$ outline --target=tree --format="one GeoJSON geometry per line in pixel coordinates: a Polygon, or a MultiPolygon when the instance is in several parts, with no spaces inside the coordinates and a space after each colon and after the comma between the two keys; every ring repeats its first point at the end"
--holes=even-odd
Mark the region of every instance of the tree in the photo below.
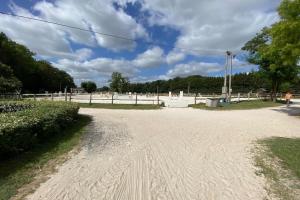
{"type": "Polygon", "coordinates": [[[0,33],[0,62],[8,66],[10,66],[16,78],[22,82],[22,91],[29,92],[40,92],[49,91],[54,92],[66,87],[70,88],[75,87],[75,85],[72,77],[64,71],[58,69],[52,66],[49,62],[45,61],[38,61],[34,58],[34,54],[25,46],[17,43],[9,39],[4,33],[0,33]]]}
{"type": "Polygon", "coordinates": [[[14,76],[13,71],[10,67],[4,64],[0,63],[0,93],[12,93],[18,91],[19,91],[22,85],[20,81],[14,76]]]}
{"type": "Polygon", "coordinates": [[[97,88],[96,83],[95,83],[91,81],[85,81],[87,82],[83,82],[82,81],[81,86],[86,92],[90,93],[95,92],[97,88]]]}
{"type": "Polygon", "coordinates": [[[112,91],[121,93],[124,92],[128,91],[129,85],[129,79],[127,77],[123,77],[121,73],[117,72],[113,72],[111,78],[110,83],[110,87],[112,91]]]}
{"type": "Polygon", "coordinates": [[[299,18],[300,14],[300,0],[283,0],[278,10],[281,20],[269,28],[265,28],[252,39],[253,40],[248,41],[242,49],[249,52],[248,62],[259,65],[260,71],[266,79],[267,78],[271,83],[271,99],[276,101],[276,94],[280,87],[281,89],[281,84],[289,82],[291,83],[295,81],[299,72],[299,66],[296,66],[300,59],[300,22],[299,18]]]}

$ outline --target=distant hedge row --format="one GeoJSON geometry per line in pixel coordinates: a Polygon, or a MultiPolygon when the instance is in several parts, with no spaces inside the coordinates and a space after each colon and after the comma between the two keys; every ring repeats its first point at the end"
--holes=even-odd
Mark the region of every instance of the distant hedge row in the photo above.
{"type": "Polygon", "coordinates": [[[62,130],[66,128],[70,123],[74,121],[78,114],[79,107],[77,104],[61,102],[50,102],[46,101],[36,102],[30,102],[26,101],[21,103],[20,102],[16,103],[18,108],[22,103],[26,109],[20,109],[20,111],[12,112],[6,112],[0,113],[0,158],[19,153],[26,150],[31,148],[36,142],[41,142],[54,135],[62,133],[62,130]]]}

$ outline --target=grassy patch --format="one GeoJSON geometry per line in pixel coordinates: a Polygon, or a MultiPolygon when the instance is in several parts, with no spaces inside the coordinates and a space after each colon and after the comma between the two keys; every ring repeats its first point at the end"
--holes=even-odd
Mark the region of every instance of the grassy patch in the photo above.
{"type": "Polygon", "coordinates": [[[282,165],[286,168],[292,171],[292,173],[296,175],[300,182],[300,138],[285,138],[275,137],[277,138],[272,138],[264,140],[265,145],[270,149],[272,153],[282,161],[282,165]]]}
{"type": "Polygon", "coordinates": [[[256,151],[255,163],[258,168],[257,175],[265,175],[268,185],[267,190],[270,196],[274,196],[280,199],[292,199],[300,199],[300,139],[292,138],[285,138],[275,137],[262,140],[258,142],[259,145],[256,151]]]}
{"type": "Polygon", "coordinates": [[[207,106],[203,103],[193,105],[189,105],[190,107],[198,109],[215,110],[240,110],[257,109],[269,107],[274,107],[278,106],[283,105],[283,104],[279,102],[265,101],[258,100],[254,100],[252,101],[248,101],[234,102],[230,104],[224,104],[217,107],[205,107],[207,106]]]}
{"type": "Polygon", "coordinates": [[[148,110],[159,109],[162,108],[158,105],[148,104],[136,104],[138,105],[132,104],[109,104],[95,103],[91,104],[83,103],[79,103],[80,107],[85,108],[93,108],[110,109],[118,109],[135,110],[148,110]]]}
{"type": "MultiPolygon", "coordinates": [[[[34,148],[29,151],[7,160],[0,162],[0,200],[6,200],[17,194],[19,189],[23,186],[32,182],[36,176],[46,175],[52,171],[54,171],[56,165],[61,163],[67,159],[67,153],[76,147],[80,142],[81,137],[84,132],[84,127],[91,121],[91,117],[80,115],[78,119],[66,130],[61,134],[56,135],[52,137],[45,142],[41,144],[37,144],[34,148]]],[[[24,195],[25,195],[32,191],[23,191],[24,195]]],[[[19,199],[23,199],[25,197],[20,195],[19,199]]],[[[32,188],[33,186],[29,187],[32,188]]]]}

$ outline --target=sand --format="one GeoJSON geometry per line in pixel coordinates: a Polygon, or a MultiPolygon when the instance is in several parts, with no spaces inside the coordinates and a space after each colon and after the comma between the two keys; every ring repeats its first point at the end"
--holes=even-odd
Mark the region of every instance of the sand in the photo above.
{"type": "Polygon", "coordinates": [[[256,110],[240,111],[209,111],[187,108],[154,110],[150,111],[128,110],[81,109],[80,113],[93,116],[93,122],[89,127],[89,131],[84,140],[84,145],[81,152],[59,167],[57,173],[54,174],[33,193],[27,198],[33,200],[40,199],[44,200],[49,199],[57,200],[64,199],[76,200],[91,199],[135,200],[162,199],[186,200],[199,199],[207,200],[211,199],[230,200],[236,199],[243,200],[252,200],[269,198],[264,188],[266,184],[264,178],[255,174],[255,170],[252,151],[256,139],[273,136],[300,137],[300,119],[287,114],[287,109],[283,107],[256,110]]]}

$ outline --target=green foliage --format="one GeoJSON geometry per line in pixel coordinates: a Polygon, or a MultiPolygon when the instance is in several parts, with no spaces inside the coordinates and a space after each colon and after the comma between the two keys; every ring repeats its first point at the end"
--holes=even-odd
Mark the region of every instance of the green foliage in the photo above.
{"type": "MultiPolygon", "coordinates": [[[[31,148],[36,142],[45,140],[45,139],[57,134],[76,118],[78,110],[78,105],[76,104],[61,102],[52,102],[43,101],[39,102],[29,102],[32,104],[32,108],[28,109],[24,109],[20,111],[14,112],[4,113],[0,113],[0,158],[11,154],[15,154],[26,150],[31,148]]],[[[29,104],[26,101],[25,104],[29,104]]]]}
{"type": "Polygon", "coordinates": [[[111,77],[110,84],[110,89],[115,92],[120,92],[118,93],[126,92],[128,91],[129,81],[129,79],[125,77],[123,77],[121,73],[117,72],[113,72],[111,77]]]}
{"type": "Polygon", "coordinates": [[[18,79],[14,76],[13,71],[10,67],[0,62],[0,93],[13,93],[19,90],[20,90],[22,84],[21,83],[18,79]]]}
{"type": "MultiPolygon", "coordinates": [[[[73,79],[70,75],[63,71],[53,67],[51,64],[46,61],[36,61],[32,52],[28,48],[13,41],[8,38],[4,33],[0,33],[0,62],[9,66],[10,66],[13,72],[17,79],[21,81],[22,85],[23,85],[22,90],[26,92],[34,92],[34,93],[47,91],[52,92],[58,91],[66,87],[70,88],[75,86],[73,79]]],[[[5,75],[4,78],[8,78],[5,75]]],[[[4,81],[0,81],[1,84],[4,81]]]]}
{"type": "MultiPolygon", "coordinates": [[[[159,89],[159,93],[167,93],[170,91],[179,93],[179,91],[184,91],[186,94],[188,91],[188,86],[190,86],[189,89],[190,93],[205,93],[203,94],[211,93],[209,94],[215,93],[220,94],[224,81],[224,77],[207,77],[197,75],[191,76],[183,78],[178,77],[173,79],[165,80],[160,80],[151,82],[141,83],[133,83],[129,85],[129,91],[133,92],[144,93],[156,93],[158,85],[159,89]]],[[[234,75],[232,81],[233,85],[232,86],[234,92],[247,93],[251,91],[256,92],[257,89],[262,88],[268,88],[269,84],[267,80],[260,74],[255,72],[252,72],[247,74],[243,73],[234,75]]]]}
{"type": "Polygon", "coordinates": [[[96,83],[95,83],[91,81],[86,81],[88,82],[83,82],[82,81],[81,86],[86,92],[91,93],[96,91],[97,89],[97,87],[96,83]]]}
{"type": "Polygon", "coordinates": [[[273,25],[269,28],[265,28],[251,40],[247,42],[242,49],[249,52],[249,62],[260,66],[260,70],[271,82],[271,89],[273,96],[276,94],[282,83],[287,82],[293,83],[297,80],[299,72],[299,66],[297,65],[300,59],[300,22],[299,18],[300,14],[300,0],[283,0],[278,10],[281,20],[273,25]]]}
{"type": "Polygon", "coordinates": [[[57,166],[63,163],[68,158],[67,153],[79,147],[80,142],[85,131],[85,126],[91,122],[91,116],[79,115],[77,120],[58,134],[38,144],[28,151],[15,157],[5,160],[1,160],[0,165],[0,200],[10,200],[13,196],[18,195],[17,199],[23,199],[31,192],[33,188],[37,187],[41,180],[42,180],[53,172],[57,166]],[[19,190],[23,186],[31,183],[30,190],[19,190]],[[33,180],[36,183],[32,183],[33,180]]]}
{"type": "Polygon", "coordinates": [[[4,113],[15,112],[23,110],[32,108],[34,105],[29,102],[15,101],[10,101],[4,102],[6,101],[1,101],[0,104],[0,113],[4,113]]]}

